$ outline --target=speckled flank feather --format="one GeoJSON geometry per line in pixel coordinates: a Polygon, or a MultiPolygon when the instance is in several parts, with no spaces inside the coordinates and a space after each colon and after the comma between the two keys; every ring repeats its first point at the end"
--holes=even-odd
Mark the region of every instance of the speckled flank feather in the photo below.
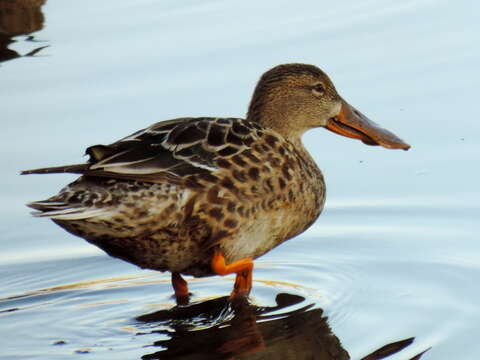
{"type": "Polygon", "coordinates": [[[321,173],[303,148],[299,149],[274,131],[241,119],[187,118],[156,124],[109,146],[92,147],[87,151],[91,157],[91,164],[82,177],[48,200],[28,204],[38,211],[35,215],[49,217],[73,234],[83,237],[112,255],[146,268],[174,271],[198,276],[210,275],[209,258],[212,249],[218,246],[223,249],[228,260],[233,261],[246,256],[258,257],[280,243],[304,230],[319,214],[323,206],[324,186],[321,173]]]}

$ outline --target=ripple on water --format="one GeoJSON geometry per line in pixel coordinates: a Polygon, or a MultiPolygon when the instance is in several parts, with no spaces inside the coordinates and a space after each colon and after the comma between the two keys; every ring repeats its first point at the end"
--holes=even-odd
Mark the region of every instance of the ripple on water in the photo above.
{"type": "MultiPolygon", "coordinates": [[[[41,358],[46,354],[61,358],[73,353],[87,353],[98,358],[116,357],[135,358],[155,354],[190,339],[193,332],[224,341],[230,345],[210,342],[211,348],[231,349],[232,341],[247,341],[230,330],[233,322],[249,333],[261,333],[269,351],[281,351],[272,345],[276,329],[293,329],[281,335],[277,342],[308,349],[309,341],[304,335],[320,330],[337,340],[336,346],[340,354],[346,351],[357,360],[386,344],[418,335],[416,340],[401,351],[402,359],[412,357],[431,346],[435,347],[469,330],[469,317],[476,312],[477,286],[471,281],[478,278],[479,268],[473,254],[465,254],[458,250],[455,235],[466,241],[476,241],[468,228],[457,226],[455,230],[442,228],[436,216],[422,216],[424,222],[403,226],[408,221],[408,206],[390,210],[391,220],[375,223],[375,215],[384,210],[359,206],[358,211],[333,211],[305,234],[280,246],[257,261],[250,307],[234,309],[219,297],[229,293],[233,284],[233,276],[222,278],[189,279],[194,304],[179,312],[174,308],[169,275],[139,270],[127,264],[103,255],[47,258],[43,261],[10,262],[0,268],[7,280],[1,291],[0,310],[7,345],[3,350],[12,357],[21,349],[28,348],[32,359],[41,358]],[[297,339],[295,344],[286,342],[283,335],[297,339]],[[309,318],[316,319],[315,323],[308,322],[309,318]],[[443,247],[434,246],[441,241],[443,247]]],[[[449,217],[449,228],[454,223],[463,224],[464,218],[449,217]]]]}
{"type": "MultiPolygon", "coordinates": [[[[4,335],[5,342],[4,355],[13,357],[21,349],[29,348],[30,359],[43,358],[47,353],[53,359],[72,354],[92,354],[96,358],[140,358],[146,359],[169,358],[186,358],[189,353],[199,359],[207,358],[218,359],[237,354],[245,359],[258,357],[293,359],[308,359],[314,354],[324,353],[325,359],[348,359],[348,352],[338,335],[333,330],[320,302],[322,296],[308,288],[289,281],[255,281],[255,293],[249,301],[243,300],[229,302],[228,297],[202,296],[204,292],[209,294],[222,293],[231,286],[231,281],[221,278],[199,279],[191,282],[195,293],[192,304],[175,308],[167,277],[146,271],[142,276],[129,276],[63,285],[0,299],[0,316],[10,324],[10,331],[4,335]]],[[[389,347],[392,354],[410,345],[410,338],[389,347]]],[[[288,264],[284,270],[300,271],[304,268],[296,264],[288,264]]]]}

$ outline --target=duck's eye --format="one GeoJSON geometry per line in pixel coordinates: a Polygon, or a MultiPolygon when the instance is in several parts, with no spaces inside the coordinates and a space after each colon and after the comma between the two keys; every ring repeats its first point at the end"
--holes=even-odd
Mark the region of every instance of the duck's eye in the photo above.
{"type": "Polygon", "coordinates": [[[312,92],[317,96],[321,96],[325,93],[325,89],[323,84],[321,83],[319,83],[312,86],[312,92]]]}

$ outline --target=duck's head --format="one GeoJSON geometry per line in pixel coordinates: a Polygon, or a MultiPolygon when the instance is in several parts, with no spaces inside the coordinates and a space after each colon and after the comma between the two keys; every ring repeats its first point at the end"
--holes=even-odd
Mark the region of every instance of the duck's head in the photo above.
{"type": "Polygon", "coordinates": [[[332,82],[324,72],[313,65],[301,64],[286,64],[277,66],[263,74],[256,87],[249,108],[247,118],[277,131],[287,138],[298,140],[305,131],[315,127],[324,127],[338,134],[360,140],[369,145],[380,145],[387,148],[408,150],[410,146],[395,135],[387,130],[380,127],[346,102],[337,92],[332,82]]]}

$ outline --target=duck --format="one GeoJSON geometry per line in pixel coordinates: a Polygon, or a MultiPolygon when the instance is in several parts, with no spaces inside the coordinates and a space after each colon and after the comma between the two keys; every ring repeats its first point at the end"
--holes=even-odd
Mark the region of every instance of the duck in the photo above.
{"type": "Polygon", "coordinates": [[[70,233],[84,239],[110,255],[146,269],[170,272],[175,297],[178,303],[185,303],[191,295],[184,274],[196,277],[236,274],[231,298],[248,296],[252,288],[254,260],[286,241],[302,233],[315,222],[323,210],[326,196],[326,185],[321,171],[301,141],[302,135],[309,130],[321,127],[343,136],[359,140],[368,145],[407,150],[411,147],[394,134],[376,124],[348,103],[339,95],[327,74],[312,64],[292,63],[275,66],[261,76],[253,92],[246,118],[186,117],[159,122],[108,145],[94,145],[85,149],[89,159],[84,163],[22,171],[21,174],[75,173],[80,176],[47,200],[30,202],[26,205],[34,209],[33,216],[48,218],[70,233]]]}

